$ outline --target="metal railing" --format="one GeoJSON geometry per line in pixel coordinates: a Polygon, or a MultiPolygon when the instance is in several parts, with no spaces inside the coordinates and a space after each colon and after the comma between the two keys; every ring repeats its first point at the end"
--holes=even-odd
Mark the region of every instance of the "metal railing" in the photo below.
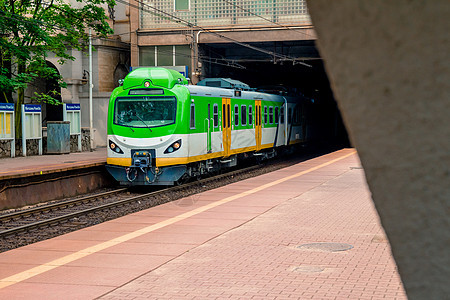
{"type": "Polygon", "coordinates": [[[178,28],[189,27],[186,22],[203,27],[226,26],[241,26],[258,25],[277,26],[276,24],[288,25],[311,24],[305,0],[260,0],[256,1],[252,0],[190,0],[187,10],[175,10],[175,0],[142,0],[140,12],[140,29],[178,28]],[[175,22],[173,17],[183,20],[182,22],[175,22]],[[161,11],[167,13],[162,15],[161,11]]]}

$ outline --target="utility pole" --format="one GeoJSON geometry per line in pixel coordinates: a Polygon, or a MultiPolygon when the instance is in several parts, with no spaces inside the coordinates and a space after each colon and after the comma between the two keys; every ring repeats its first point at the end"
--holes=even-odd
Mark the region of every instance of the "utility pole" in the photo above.
{"type": "Polygon", "coordinates": [[[94,140],[93,134],[94,136],[93,127],[93,106],[92,99],[93,87],[92,76],[93,72],[92,71],[92,31],[93,30],[89,29],[89,110],[90,138],[90,144],[91,150],[96,148],[95,147],[94,140]]]}

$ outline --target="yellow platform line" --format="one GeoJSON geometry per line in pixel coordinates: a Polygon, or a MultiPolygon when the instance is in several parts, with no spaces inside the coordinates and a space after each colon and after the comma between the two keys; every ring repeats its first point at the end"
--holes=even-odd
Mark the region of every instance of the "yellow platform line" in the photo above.
{"type": "Polygon", "coordinates": [[[44,264],[2,279],[0,281],[0,289],[23,281],[69,263],[111,247],[141,236],[146,234],[173,224],[211,209],[221,205],[246,196],[253,194],[289,180],[306,174],[314,171],[329,165],[353,155],[357,151],[353,151],[341,157],[340,157],[319,165],[286,177],[274,181],[244,192],[223,199],[195,209],[177,216],[121,236],[84,249],[44,264]]]}

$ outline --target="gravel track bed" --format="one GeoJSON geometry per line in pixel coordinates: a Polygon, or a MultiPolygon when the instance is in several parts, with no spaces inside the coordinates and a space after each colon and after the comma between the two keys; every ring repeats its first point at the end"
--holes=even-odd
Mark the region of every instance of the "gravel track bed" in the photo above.
{"type": "MultiPolygon", "coordinates": [[[[228,184],[274,171],[317,156],[320,154],[328,153],[330,151],[312,151],[310,150],[301,154],[274,159],[266,162],[257,168],[245,173],[234,175],[222,174],[225,176],[205,183],[199,182],[188,187],[181,186],[174,191],[170,191],[135,202],[119,207],[72,219],[70,221],[53,226],[45,227],[0,238],[0,252],[6,251],[37,242],[61,235],[123,216],[168,202],[174,202],[174,205],[187,206],[192,204],[185,202],[176,202],[176,200],[200,193],[204,191],[214,189],[228,184]]],[[[122,193],[118,196],[122,199],[147,193],[158,190],[158,188],[132,188],[128,192],[122,193]]],[[[118,201],[117,196],[105,199],[99,200],[103,203],[108,203],[112,201],[118,201]]],[[[87,206],[82,205],[72,208],[72,211],[85,209],[87,206]]],[[[8,213],[18,210],[9,210],[8,213]]],[[[196,201],[194,196],[191,201],[196,201]]],[[[107,190],[103,189],[97,193],[107,190]]],[[[41,203],[37,206],[45,205],[41,203]]],[[[241,167],[247,167],[251,165],[243,166],[241,167]]],[[[77,197],[87,196],[81,195],[77,197]]],[[[1,212],[3,214],[7,212],[1,212]]]]}

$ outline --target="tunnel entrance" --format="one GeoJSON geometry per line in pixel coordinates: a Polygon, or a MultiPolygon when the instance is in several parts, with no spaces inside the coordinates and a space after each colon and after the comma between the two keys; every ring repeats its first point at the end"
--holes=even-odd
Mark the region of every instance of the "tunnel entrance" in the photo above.
{"type": "Polygon", "coordinates": [[[328,80],[323,63],[313,40],[301,41],[263,42],[246,44],[268,52],[282,54],[285,58],[276,57],[240,45],[228,43],[218,44],[199,44],[199,49],[202,73],[202,78],[230,78],[242,81],[254,88],[265,86],[282,86],[293,92],[302,94],[312,100],[313,139],[317,144],[344,147],[350,147],[350,142],[328,80]],[[302,60],[295,60],[290,58],[302,58],[302,60]]]}

